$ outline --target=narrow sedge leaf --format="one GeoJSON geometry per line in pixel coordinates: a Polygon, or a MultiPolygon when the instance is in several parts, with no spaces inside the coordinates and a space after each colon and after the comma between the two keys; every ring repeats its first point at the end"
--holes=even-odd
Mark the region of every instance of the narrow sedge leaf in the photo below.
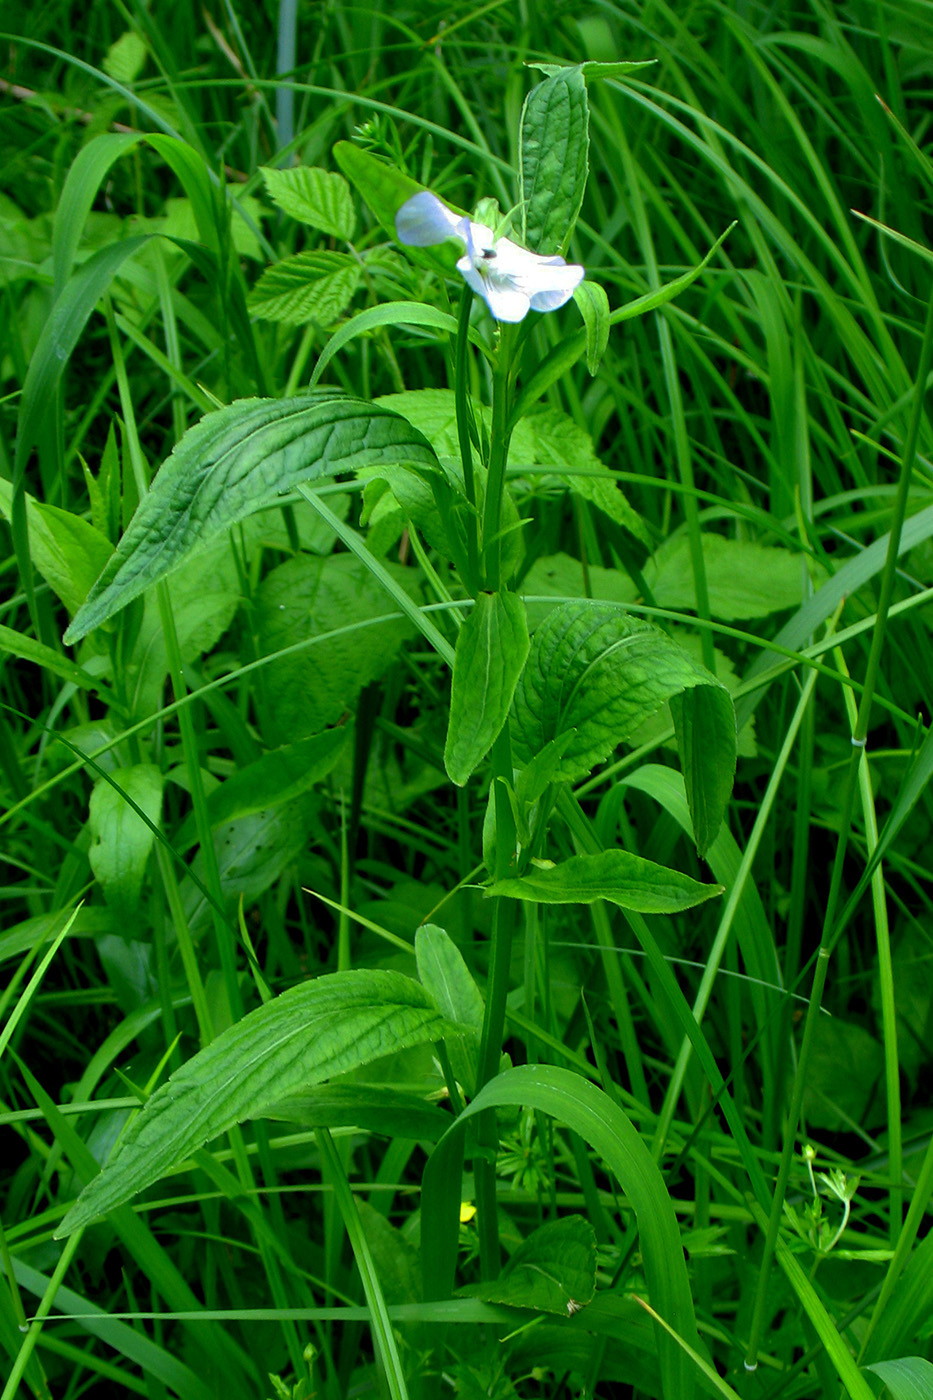
{"type": "MultiPolygon", "coordinates": [[[[530,405],[543,395],[577,360],[586,347],[586,329],[564,339],[545,356],[519,395],[512,412],[511,424],[519,423],[526,414],[530,405]]],[[[713,245],[700,263],[677,278],[661,287],[646,293],[612,312],[609,319],[612,325],[643,315],[665,304],[691,285],[704,270],[735,225],[734,221],[713,245]]]]}
{"type": "Polygon", "coordinates": [[[596,855],[581,855],[553,865],[532,868],[524,876],[497,881],[485,889],[486,897],[501,896],[548,904],[590,904],[599,899],[606,899],[622,908],[643,913],[675,913],[695,906],[724,892],[722,885],[704,885],[681,873],[621,850],[609,850],[596,855]]]}
{"type": "Polygon", "coordinates": [[[261,172],[269,198],[289,216],[334,238],[349,241],[353,236],[355,220],[351,191],[343,176],[314,167],[298,167],[280,170],[262,166],[261,172]]]}
{"type": "Polygon", "coordinates": [[[593,1226],[581,1215],[571,1215],[549,1222],[535,1230],[516,1249],[495,1281],[468,1288],[469,1295],[486,1301],[533,1309],[565,1317],[571,1316],[591,1302],[595,1293],[597,1258],[597,1242],[593,1226]]]}
{"type": "Polygon", "coordinates": [[[247,302],[249,310],[255,315],[265,320],[294,325],[313,322],[321,326],[329,326],[345,312],[359,284],[361,273],[360,263],[348,254],[324,250],[309,250],[281,260],[266,270],[250,293],[247,302]]]}
{"type": "Polygon", "coordinates": [[[506,721],[517,683],[529,651],[529,636],[524,602],[515,593],[503,592],[480,594],[459,633],[455,655],[449,723],[444,759],[448,776],[459,786],[464,785],[490,748],[506,721]]]}
{"type": "Polygon", "coordinates": [[[586,343],[586,359],[588,372],[592,377],[596,374],[603,354],[607,346],[610,326],[610,309],[607,294],[600,284],[585,280],[575,289],[573,296],[584,320],[586,343]]]}
{"type": "Polygon", "coordinates": [[[210,540],[298,484],[367,465],[394,461],[436,467],[436,458],[430,446],[408,422],[386,410],[348,397],[338,398],[324,392],[282,400],[243,399],[207,416],[186,433],[158,474],[118,546],[64,636],[67,644],[76,642],[170,572],[210,540]]]}
{"type": "Polygon", "coordinates": [[[360,971],[330,974],[291,989],[247,1015],[186,1063],[155,1093],[126,1132],[100,1175],[87,1186],[60,1227],[60,1236],[68,1234],[129,1200],[209,1141],[246,1119],[261,1116],[285,1097],[396,1051],[442,1038],[452,1029],[417,982],[392,971],[360,971]]]}
{"type": "Polygon", "coordinates": [[[524,240],[527,246],[543,256],[558,253],[567,246],[582,205],[588,170],[588,106],[585,82],[580,67],[563,68],[532,89],[525,101],[521,115],[519,161],[524,240]]]}

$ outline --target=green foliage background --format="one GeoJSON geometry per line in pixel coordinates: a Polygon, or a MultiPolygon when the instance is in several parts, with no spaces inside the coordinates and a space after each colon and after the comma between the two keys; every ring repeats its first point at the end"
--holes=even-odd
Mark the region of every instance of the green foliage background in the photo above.
{"type": "Polygon", "coordinates": [[[931,841],[931,426],[928,413],[933,15],[925,0],[544,4],[115,3],[5,7],[0,81],[0,782],[4,859],[0,1010],[0,1400],[23,1396],[538,1396],[739,1394],[744,1397],[933,1396],[931,841]],[[392,237],[394,208],[422,186],[461,209],[533,195],[528,237],[583,264],[596,291],[523,327],[507,456],[493,390],[505,343],[480,303],[464,318],[451,247],[404,251],[392,237]],[[579,124],[559,168],[571,242],[534,200],[559,147],[520,143],[522,106],[546,65],[623,64],[632,70],[586,68],[590,172],[583,191],[579,124]],[[489,592],[468,543],[476,506],[460,490],[464,449],[493,480],[498,440],[505,488],[489,592]],[[738,725],[738,764],[731,784],[731,695],[738,725]]]}

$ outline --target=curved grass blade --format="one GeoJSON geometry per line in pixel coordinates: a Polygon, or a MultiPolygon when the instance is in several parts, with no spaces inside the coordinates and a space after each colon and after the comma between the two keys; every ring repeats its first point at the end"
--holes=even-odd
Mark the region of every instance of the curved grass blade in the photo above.
{"type": "MultiPolygon", "coordinates": [[[[601,1090],[573,1072],[555,1066],[527,1065],[498,1075],[485,1086],[437,1146],[424,1173],[422,1201],[422,1238],[434,1241],[434,1248],[424,1251],[425,1297],[428,1301],[449,1296],[453,1283],[459,1224],[459,1192],[449,1186],[468,1119],[481,1111],[509,1105],[533,1108],[549,1114],[581,1135],[618,1179],[634,1211],[638,1223],[640,1248],[653,1307],[692,1349],[702,1354],[680,1234],[672,1202],[657,1164],[626,1114],[601,1090]]],[[[694,1392],[694,1372],[687,1356],[672,1338],[659,1329],[658,1344],[664,1395],[690,1400],[694,1392]]]]}

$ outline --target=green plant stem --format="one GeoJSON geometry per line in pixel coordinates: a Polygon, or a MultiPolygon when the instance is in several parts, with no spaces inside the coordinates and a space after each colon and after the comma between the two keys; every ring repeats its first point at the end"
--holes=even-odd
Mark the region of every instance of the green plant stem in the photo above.
{"type": "Polygon", "coordinates": [[[499,588],[501,580],[501,515],[509,445],[512,429],[510,425],[512,362],[512,353],[516,344],[517,327],[503,323],[499,329],[500,344],[493,376],[491,442],[483,517],[483,550],[486,587],[495,592],[499,588]]]}
{"type": "Polygon", "coordinates": [[[476,491],[470,431],[470,409],[468,388],[469,368],[468,354],[470,318],[473,301],[472,289],[465,283],[462,294],[458,317],[454,372],[454,388],[457,430],[465,495],[471,509],[466,521],[467,561],[469,578],[464,581],[472,592],[479,580],[476,502],[476,491]]]}
{"type": "MultiPolygon", "coordinates": [[[[498,1073],[503,1040],[516,914],[515,901],[498,897],[494,903],[485,1010],[478,1057],[477,1092],[498,1073]]],[[[477,1127],[478,1154],[475,1165],[476,1195],[481,1271],[484,1279],[495,1278],[499,1267],[499,1246],[496,1192],[495,1155],[499,1143],[495,1110],[489,1110],[480,1116],[477,1127]]],[[[504,783],[513,777],[509,731],[507,725],[495,741],[492,751],[493,789],[496,823],[496,853],[494,879],[504,879],[513,869],[516,837],[513,813],[504,783]]]]}
{"type": "Polygon", "coordinates": [[[933,358],[933,291],[930,292],[912,410],[905,444],[865,679],[852,739],[852,753],[847,768],[841,808],[839,837],[836,849],[819,950],[775,1189],[767,1228],[745,1365],[747,1370],[755,1370],[769,1289],[770,1275],[791,1168],[814,1028],[818,1018],[832,949],[836,940],[835,921],[845,857],[858,787],[859,770],[865,746],[890,607],[896,579],[897,558],[906,514],[910,485],[923,411],[924,391],[933,358]]]}
{"type": "Polygon", "coordinates": [[[14,1361],[0,1400],[15,1400],[26,1367],[40,1337],[44,1320],[50,1312],[56,1296],[83,1236],[83,1230],[79,1230],[66,1241],[60,1257],[14,1361]]]}

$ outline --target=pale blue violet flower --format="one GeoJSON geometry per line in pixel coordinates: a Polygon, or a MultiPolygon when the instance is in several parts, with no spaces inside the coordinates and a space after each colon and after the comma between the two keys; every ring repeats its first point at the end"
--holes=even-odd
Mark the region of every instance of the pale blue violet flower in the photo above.
{"type": "Polygon", "coordinates": [[[585,275],[584,267],[567,263],[562,256],[540,256],[527,251],[506,237],[496,239],[491,228],[454,213],[436,195],[424,190],[408,199],[398,211],[395,222],[398,238],[405,246],[424,247],[439,244],[450,238],[458,238],[465,246],[465,252],[455,266],[471,288],[485,299],[493,316],[502,322],[521,322],[530,309],[541,312],[555,310],[567,302],[585,275]]]}

